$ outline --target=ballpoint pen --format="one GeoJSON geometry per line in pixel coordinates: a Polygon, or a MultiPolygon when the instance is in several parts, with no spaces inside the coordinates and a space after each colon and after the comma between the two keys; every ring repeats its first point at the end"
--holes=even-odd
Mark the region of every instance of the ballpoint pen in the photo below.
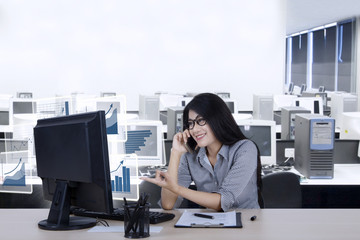
{"type": "Polygon", "coordinates": [[[202,218],[213,219],[214,217],[210,215],[203,214],[199,213],[194,213],[194,216],[202,218]]]}

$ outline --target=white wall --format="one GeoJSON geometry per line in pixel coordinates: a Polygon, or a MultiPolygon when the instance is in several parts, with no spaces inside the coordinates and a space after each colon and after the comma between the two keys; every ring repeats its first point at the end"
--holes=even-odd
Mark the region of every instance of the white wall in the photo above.
{"type": "Polygon", "coordinates": [[[177,93],[213,91],[228,91],[238,102],[239,110],[252,109],[252,93],[281,93],[284,80],[286,13],[286,2],[282,0],[154,0],[150,1],[128,0],[31,0],[0,0],[0,69],[1,93],[14,94],[19,91],[32,91],[36,98],[53,96],[57,94],[67,95],[75,91],[98,95],[103,91],[113,91],[127,96],[128,110],[137,109],[139,94],[152,94],[158,91],[177,93]]]}

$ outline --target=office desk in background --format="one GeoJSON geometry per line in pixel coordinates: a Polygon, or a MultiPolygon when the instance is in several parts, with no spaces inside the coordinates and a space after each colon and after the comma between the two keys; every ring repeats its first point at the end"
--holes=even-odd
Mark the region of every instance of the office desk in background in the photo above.
{"type": "MultiPolygon", "coordinates": [[[[359,239],[360,233],[360,209],[281,209],[241,210],[242,216],[243,228],[237,229],[228,229],[174,228],[174,225],[185,209],[170,211],[177,215],[173,220],[152,226],[161,226],[164,228],[158,233],[149,233],[152,235],[147,239],[182,240],[186,239],[205,240],[213,240],[224,239],[228,240],[237,239],[244,239],[248,240],[253,239],[280,240],[285,239],[308,239],[315,240],[319,239],[336,240],[352,240],[359,239]],[[254,221],[250,221],[250,217],[254,215],[258,218],[254,221]]],[[[89,233],[88,229],[69,231],[47,231],[39,229],[37,226],[38,221],[45,219],[48,213],[48,209],[0,209],[0,229],[1,239],[12,240],[12,239],[43,240],[62,240],[66,239],[70,240],[113,239],[125,239],[122,233],[89,233]]],[[[111,226],[123,226],[123,221],[108,221],[111,226]]],[[[189,209],[189,211],[205,211],[207,210],[189,209]]]]}
{"type": "Polygon", "coordinates": [[[301,185],[303,200],[303,208],[360,208],[360,179],[359,175],[360,171],[360,164],[334,164],[334,179],[306,179],[301,181],[301,185]]]}

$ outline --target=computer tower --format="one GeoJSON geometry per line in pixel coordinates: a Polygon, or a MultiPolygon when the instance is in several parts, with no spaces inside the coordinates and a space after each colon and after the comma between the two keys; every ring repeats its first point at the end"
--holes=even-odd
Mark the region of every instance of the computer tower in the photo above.
{"type": "Polygon", "coordinates": [[[172,108],[168,108],[167,115],[167,138],[168,140],[172,140],[174,135],[180,131],[182,131],[183,125],[183,113],[184,107],[170,107],[172,108]]]}
{"type": "Polygon", "coordinates": [[[140,119],[151,120],[160,120],[160,103],[159,96],[150,96],[140,95],[139,98],[139,117],[140,119]]]}
{"type": "Polygon", "coordinates": [[[253,117],[254,119],[265,120],[272,120],[274,119],[273,114],[273,96],[271,95],[260,95],[254,94],[253,97],[253,117]]]}
{"type": "Polygon", "coordinates": [[[310,179],[323,179],[321,178],[329,179],[333,178],[334,172],[334,162],[333,158],[334,154],[335,120],[329,117],[313,114],[297,114],[295,117],[295,127],[296,131],[295,138],[295,159],[294,168],[306,177],[310,179]]]}
{"type": "Polygon", "coordinates": [[[295,138],[295,115],[298,114],[307,113],[311,113],[311,111],[302,107],[290,106],[288,107],[283,107],[281,110],[281,139],[284,140],[294,140],[295,138]]]}

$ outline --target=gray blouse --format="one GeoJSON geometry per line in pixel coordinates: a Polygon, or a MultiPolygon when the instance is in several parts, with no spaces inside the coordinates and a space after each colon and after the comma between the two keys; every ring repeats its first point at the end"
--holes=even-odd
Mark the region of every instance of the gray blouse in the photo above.
{"type": "MultiPolygon", "coordinates": [[[[222,146],[217,156],[217,161],[213,169],[207,157],[205,148],[200,148],[198,152],[193,154],[187,153],[183,154],[181,158],[178,173],[178,184],[187,188],[194,181],[198,191],[218,193],[221,195],[221,206],[224,211],[237,208],[259,208],[257,188],[257,150],[255,144],[249,140],[241,140],[230,146],[226,145],[222,146]]],[[[183,199],[179,198],[175,206],[178,207],[183,199]]]]}

